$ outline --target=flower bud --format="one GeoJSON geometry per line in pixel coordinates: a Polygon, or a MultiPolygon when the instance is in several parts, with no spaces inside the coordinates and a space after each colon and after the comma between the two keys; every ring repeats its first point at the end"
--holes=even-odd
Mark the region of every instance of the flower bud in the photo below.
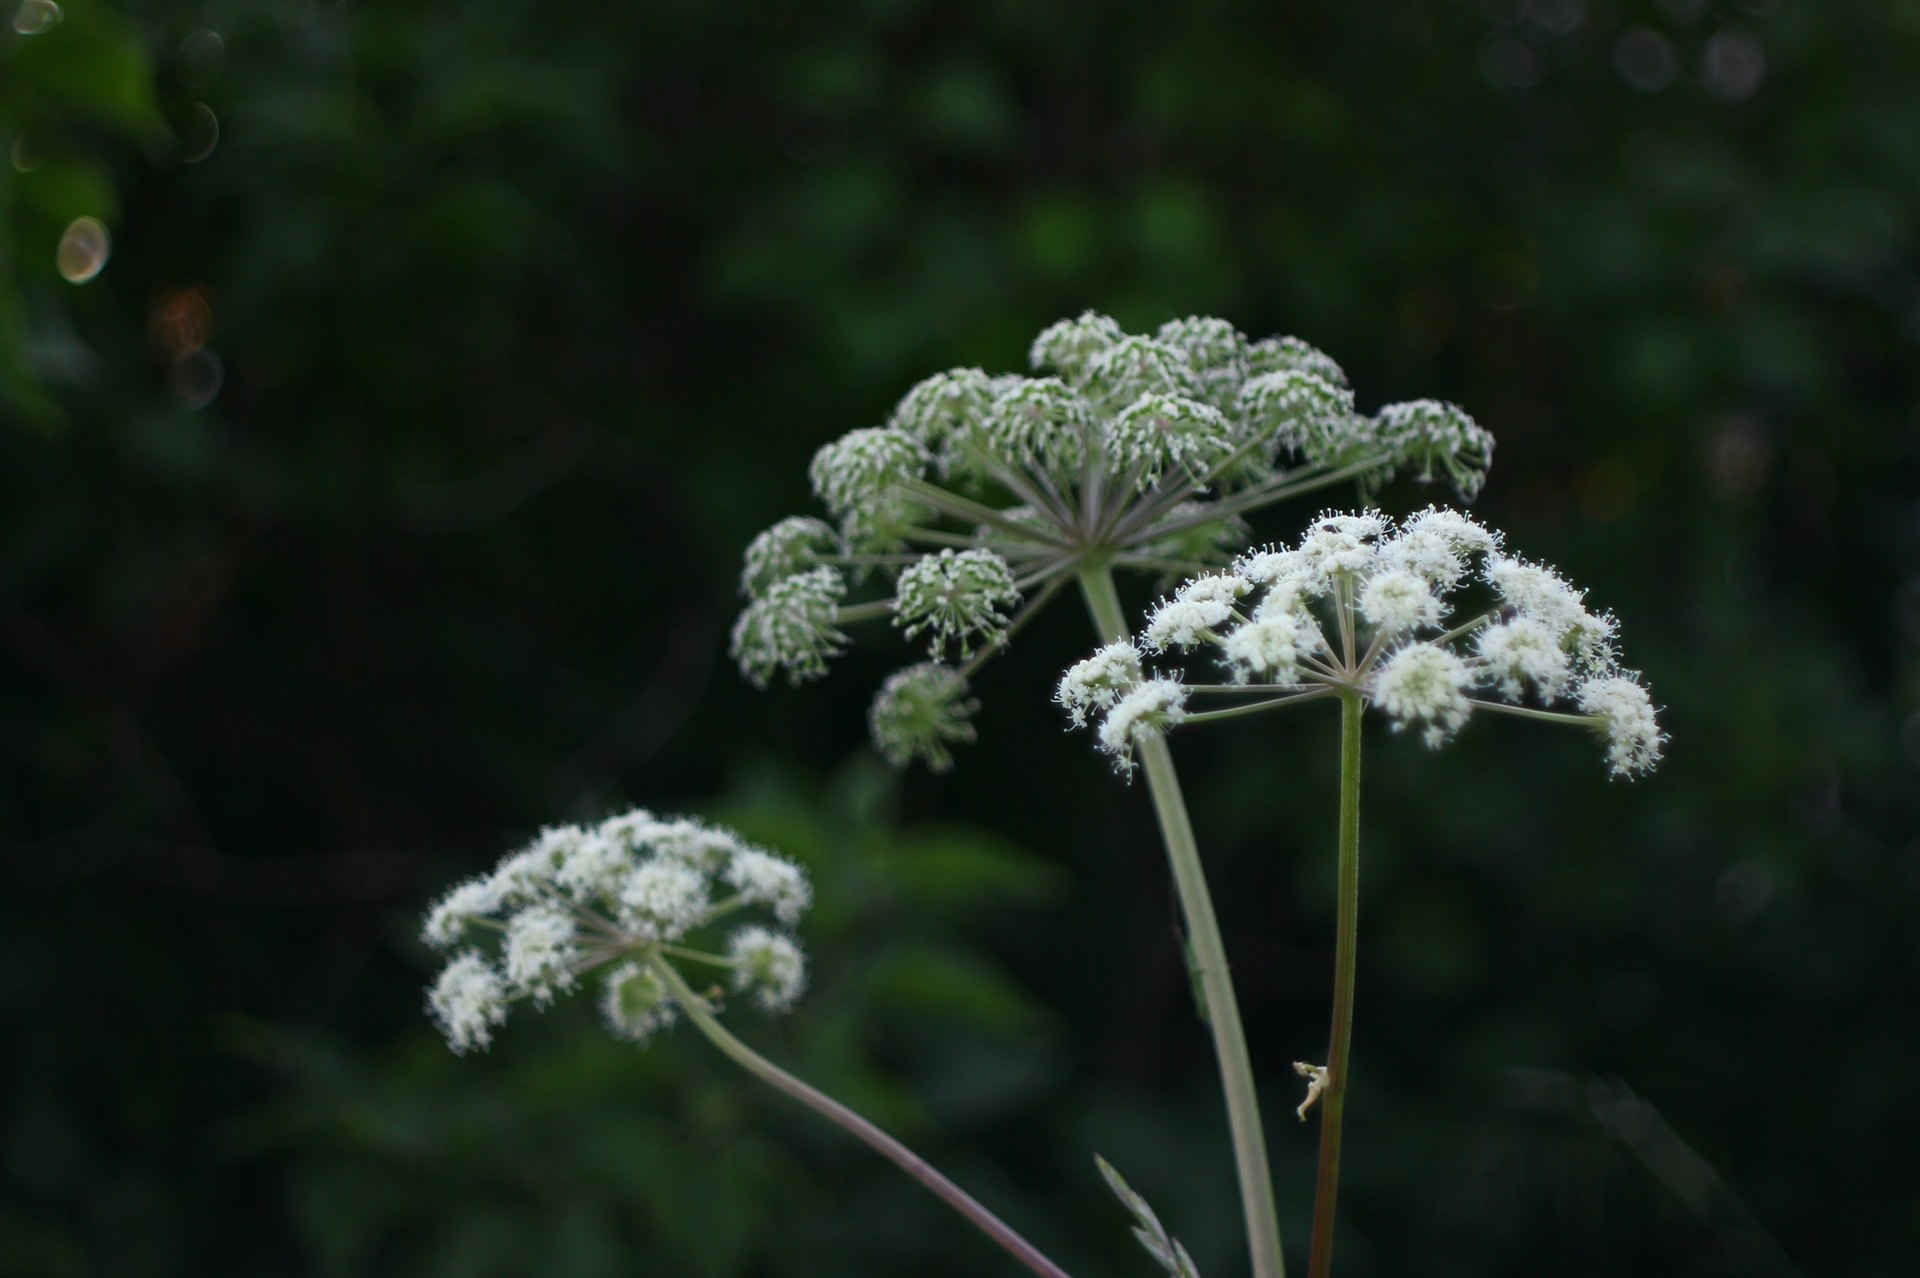
{"type": "Polygon", "coordinates": [[[826,674],[826,661],[843,651],[847,638],[836,626],[838,606],[846,585],[834,568],[821,567],[785,578],[747,606],[732,629],[729,652],[754,687],[765,688],[776,670],[784,669],[793,685],[826,674]]]}
{"type": "Polygon", "coordinates": [[[469,950],[458,954],[446,967],[428,993],[429,1012],[447,1038],[450,1047],[457,1053],[489,1046],[494,1028],[504,1023],[507,1015],[507,988],[498,971],[475,951],[469,950]]]}
{"type": "Polygon", "coordinates": [[[1186,689],[1178,677],[1157,677],[1140,683],[1111,707],[1102,722],[1098,737],[1101,748],[1113,756],[1122,768],[1130,768],[1132,747],[1142,739],[1161,735],[1185,718],[1186,689]]]}
{"type": "Polygon", "coordinates": [[[1429,746],[1438,745],[1456,732],[1469,717],[1470,705],[1463,692],[1472,681],[1466,664],[1454,653],[1433,643],[1408,644],[1385,662],[1375,677],[1372,698],[1393,719],[1396,731],[1414,723],[1425,724],[1424,739],[1429,746]]]}
{"type": "Polygon", "coordinates": [[[575,982],[573,966],[579,959],[576,924],[569,913],[552,905],[534,905],[515,915],[508,923],[504,947],[504,966],[507,980],[516,989],[529,995],[542,1007],[551,1002],[555,992],[571,989],[575,982]]]}
{"type": "Polygon", "coordinates": [[[924,632],[930,634],[929,653],[937,658],[951,639],[965,657],[976,639],[990,642],[1003,635],[1008,620],[1001,608],[1019,602],[1011,568],[999,554],[983,549],[957,551],[946,549],[925,557],[899,573],[893,607],[896,622],[910,639],[924,632]]]}
{"type": "Polygon", "coordinates": [[[795,516],[783,519],[757,535],[749,545],[744,555],[740,584],[741,593],[750,598],[761,598],[781,581],[820,566],[823,555],[838,547],[838,535],[830,525],[811,517],[795,516]]]}
{"type": "Polygon", "coordinates": [[[1576,697],[1583,711],[1598,716],[1600,729],[1607,743],[1610,768],[1614,776],[1631,776],[1651,771],[1661,758],[1665,736],[1658,727],[1656,713],[1646,689],[1638,682],[1638,676],[1631,672],[1591,679],[1577,688],[1576,697]]]}
{"type": "Polygon", "coordinates": [[[735,992],[751,992],[754,1000],[764,1011],[775,1012],[787,1011],[805,989],[806,967],[803,952],[791,938],[763,927],[753,926],[741,929],[730,939],[728,957],[734,965],[732,987],[735,992]]]}
{"type": "Polygon", "coordinates": [[[652,972],[635,962],[627,962],[613,969],[605,979],[600,1006],[604,1020],[615,1036],[631,1042],[643,1044],[656,1033],[671,1026],[677,1010],[664,983],[652,972]]]}
{"type": "Polygon", "coordinates": [[[917,757],[935,772],[945,772],[953,766],[950,745],[972,743],[977,735],[969,719],[979,704],[968,696],[968,682],[953,669],[930,661],[897,671],[885,681],[872,703],[868,722],[875,747],[892,766],[904,767],[917,757]]]}
{"type": "Polygon", "coordinates": [[[1236,443],[1228,421],[1219,410],[1197,400],[1170,394],[1154,394],[1142,395],[1112,421],[1105,435],[1108,449],[1122,472],[1138,471],[1142,490],[1153,487],[1169,471],[1179,470],[1198,479],[1206,476],[1214,466],[1232,452],[1236,443]]]}
{"type": "Polygon", "coordinates": [[[1494,437],[1457,406],[1433,400],[1419,400],[1385,406],[1375,418],[1379,444],[1390,452],[1394,464],[1408,466],[1420,483],[1433,483],[1437,472],[1444,472],[1464,500],[1473,501],[1485,481],[1494,445],[1494,437]]]}
{"type": "Polygon", "coordinates": [[[1094,359],[1124,336],[1120,326],[1111,318],[1088,310],[1076,319],[1058,321],[1042,331],[1031,346],[1030,363],[1036,369],[1050,370],[1077,385],[1084,380],[1094,359]]]}
{"type": "Polygon", "coordinates": [[[1277,336],[1250,343],[1248,350],[1249,377],[1255,377],[1278,372],[1297,372],[1310,374],[1334,386],[1344,387],[1349,383],[1345,373],[1333,359],[1317,348],[1299,338],[1291,336],[1277,336]]]}

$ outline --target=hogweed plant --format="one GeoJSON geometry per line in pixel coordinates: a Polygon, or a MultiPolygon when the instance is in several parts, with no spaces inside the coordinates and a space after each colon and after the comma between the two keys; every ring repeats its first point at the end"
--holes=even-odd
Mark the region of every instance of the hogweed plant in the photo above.
{"type": "Polygon", "coordinates": [[[1506,554],[1499,535],[1457,511],[1430,507],[1397,525],[1375,512],[1322,515],[1296,545],[1242,554],[1226,571],[1192,577],[1153,609],[1136,639],[1111,642],[1065,672],[1056,696],[1076,727],[1098,718],[1097,743],[1122,768],[1173,729],[1336,700],[1341,712],[1338,896],[1332,1023],[1326,1064],[1295,1063],[1308,1086],[1299,1117],[1319,1102],[1321,1129],[1309,1278],[1324,1278],[1330,1268],[1352,1031],[1359,881],[1359,800],[1362,718],[1369,708],[1385,716],[1393,730],[1415,729],[1430,747],[1446,743],[1478,712],[1584,727],[1599,737],[1614,776],[1636,776],[1658,763],[1664,738],[1640,676],[1619,666],[1613,617],[1589,610],[1583,594],[1551,569],[1506,554]],[[1154,673],[1152,662],[1208,658],[1219,670],[1218,682],[1191,681],[1180,669],[1154,673]]]}
{"type": "MultiPolygon", "coordinates": [[[[1031,346],[1032,377],[964,368],[935,374],[910,389],[882,426],[854,430],[819,450],[810,467],[811,486],[832,520],[790,516],[757,536],[746,551],[740,585],[748,601],[732,632],[732,652],[748,680],[763,687],[779,672],[795,683],[822,676],[858,624],[888,621],[908,639],[925,642],[926,656],[885,680],[868,715],[876,748],[892,763],[949,768],[954,746],[974,740],[972,677],[1069,584],[1077,583],[1097,636],[1116,641],[1127,633],[1115,573],[1128,570],[1164,580],[1222,565],[1245,539],[1245,516],[1284,500],[1347,482],[1369,494],[1398,472],[1475,495],[1491,461],[1494,439],[1460,408],[1427,399],[1362,412],[1337,362],[1297,337],[1250,340],[1223,319],[1193,317],[1166,322],[1152,335],[1126,334],[1112,319],[1090,312],[1045,328],[1031,346]]],[[[1172,868],[1195,975],[1220,1070],[1256,1278],[1280,1278],[1284,1265],[1254,1081],[1223,945],[1179,781],[1164,746],[1143,747],[1150,796],[1172,868]]]]}
{"type": "MultiPolygon", "coordinates": [[[[1504,555],[1498,537],[1460,513],[1431,508],[1396,527],[1376,513],[1323,516],[1295,548],[1244,553],[1247,515],[1292,497],[1347,483],[1367,502],[1397,472],[1474,497],[1489,467],[1494,440],[1457,407],[1425,399],[1360,412],[1344,374],[1328,356],[1294,337],[1251,341],[1221,319],[1184,318],[1139,336],[1092,312],[1044,329],[1031,348],[1034,376],[955,369],[919,382],[880,426],[855,430],[818,451],[808,475],[828,518],[790,516],[756,537],[745,553],[731,653],[755,686],[820,678],[860,624],[885,623],[925,652],[882,682],[868,715],[875,747],[891,764],[951,768],[954,748],[974,741],[974,676],[1069,585],[1076,585],[1101,649],[1066,673],[1057,698],[1126,772],[1142,771],[1172,873],[1201,1012],[1213,1038],[1254,1278],[1284,1278],[1283,1256],[1254,1077],[1218,923],[1166,735],[1170,728],[1324,699],[1342,704],[1341,888],[1333,1041],[1326,1066],[1299,1065],[1323,1117],[1312,1267],[1328,1266],[1351,1019],[1360,717],[1368,706],[1439,744],[1479,710],[1582,725],[1603,734],[1615,772],[1642,772],[1658,758],[1661,739],[1646,692],[1614,663],[1614,624],[1550,571],[1504,555]],[[1185,583],[1155,609],[1136,642],[1117,594],[1121,571],[1185,583]],[[1198,685],[1152,661],[1207,652],[1222,661],[1222,682],[1198,685]],[[1486,605],[1458,623],[1448,603],[1462,590],[1486,605]]],[[[1033,1272],[1061,1276],[1059,1267],[897,1140],[744,1045],[719,1020],[728,993],[773,1013],[791,1007],[805,985],[805,957],[791,933],[812,897],[799,867],[718,827],[635,811],[591,827],[549,829],[486,876],[453,888],[428,916],[426,940],[453,953],[428,1002],[456,1052],[486,1046],[514,1003],[544,1006],[599,968],[601,1009],[612,1032],[641,1043],[683,1018],[744,1069],[854,1134],[932,1190],[1033,1272]]],[[[1195,1278],[1192,1260],[1140,1197],[1103,1161],[1099,1169],[1136,1220],[1136,1237],[1170,1275],[1195,1278]]]]}
{"type": "Polygon", "coordinates": [[[689,818],[660,818],[640,808],[588,828],[570,825],[545,830],[527,846],[506,855],[491,873],[454,886],[430,909],[423,932],[426,942],[454,954],[428,992],[428,1010],[456,1053],[486,1047],[517,1002],[544,1008],[600,968],[599,1006],[609,1033],[642,1046],[684,1017],[712,1044],[747,1072],[849,1132],[918,1180],[1036,1273],[1056,1278],[1067,1275],[1003,1221],[882,1129],[754,1051],[719,1021],[726,993],[743,996],[765,1013],[787,1012],[805,989],[805,955],[791,933],[813,900],[810,884],[800,867],[777,854],[748,844],[732,831],[689,818]],[[754,910],[769,915],[777,926],[738,921],[754,910]]]}
{"type": "Polygon", "coordinates": [[[1122,568],[1176,576],[1224,562],[1243,539],[1246,513],[1348,480],[1371,492],[1398,471],[1452,482],[1469,500],[1483,482],[1494,444],[1490,435],[1454,406],[1423,399],[1360,414],[1345,375],[1331,358],[1295,337],[1250,341],[1224,320],[1196,317],[1165,323],[1154,336],[1126,335],[1113,320],[1091,312],[1044,329],[1031,348],[1036,376],[990,375],[976,367],[948,370],[921,381],[895,406],[884,426],[854,430],[820,449],[809,467],[810,484],[832,520],[793,515],[765,530],[747,547],[740,583],[748,602],[731,633],[731,651],[746,678],[762,688],[781,672],[793,683],[818,678],[850,642],[847,627],[888,619],[907,639],[924,641],[927,657],[888,678],[873,702],[869,720],[877,749],[898,766],[918,759],[938,771],[952,766],[951,746],[973,740],[969,680],[1068,584],[1122,568]]]}

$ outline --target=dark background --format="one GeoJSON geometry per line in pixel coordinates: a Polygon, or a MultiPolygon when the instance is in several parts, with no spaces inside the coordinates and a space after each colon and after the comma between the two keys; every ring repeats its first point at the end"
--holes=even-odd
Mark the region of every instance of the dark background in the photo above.
{"type": "MultiPolygon", "coordinates": [[[[1368,750],[1361,981],[1340,1260],[1345,1275],[1905,1275],[1920,1271],[1920,487],[1920,10],[1909,4],[1582,0],[1333,4],[726,3],[69,3],[62,23],[0,44],[0,575],[0,1273],[29,1275],[992,1274],[1012,1267],[908,1181],[742,1077],[689,1033],[641,1053],[608,1042],[584,1002],[514,1019],[491,1054],[455,1059],[421,1015],[423,903],[544,823],[638,803],[730,819],[814,867],[816,988],[787,1022],[743,1025],[767,1051],[890,1124],[1080,1273],[1151,1274],[1090,1164],[1100,1150],[1150,1196],[1213,1278],[1244,1263],[1212,1065],[1178,965],[1169,888],[1141,790],[1123,788],[1045,699],[1091,636],[1064,608],[979,679],[981,740],[949,778],[887,775],[863,743],[866,697],[906,650],[880,633],[818,686],[753,694],[723,659],[739,551],[756,528],[809,506],[805,459],[940,367],[1016,369],[1041,325],[1091,305],[1138,329],[1193,312],[1308,338],[1347,366],[1364,406],[1426,394],[1465,404],[1500,440],[1480,513],[1616,611],[1674,737],[1666,766],[1639,784],[1608,783],[1593,742],[1531,724],[1480,722],[1443,753],[1380,732],[1368,750]],[[61,231],[82,214],[112,229],[105,270],[77,285],[55,271],[61,231]]],[[[1303,1260],[1314,1153],[1288,1062],[1323,1054],[1332,924],[1333,716],[1306,712],[1178,742],[1263,1075],[1288,1244],[1303,1260]]],[[[1261,536],[1292,535],[1310,508],[1263,516],[1261,536]]]]}

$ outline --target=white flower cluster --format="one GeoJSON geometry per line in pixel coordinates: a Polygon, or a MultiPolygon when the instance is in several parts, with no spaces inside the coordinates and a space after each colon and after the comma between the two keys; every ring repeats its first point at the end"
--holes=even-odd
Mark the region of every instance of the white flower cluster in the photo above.
{"type": "Polygon", "coordinates": [[[1396,525],[1377,513],[1322,515],[1296,545],[1245,553],[1224,572],[1193,578],[1153,608],[1137,641],[1110,644],[1065,672],[1056,696],[1076,727],[1100,713],[1099,743],[1125,767],[1135,741],[1184,721],[1252,711],[1327,696],[1356,695],[1388,716],[1396,730],[1415,726],[1431,746],[1447,740],[1477,708],[1587,725],[1602,735],[1615,776],[1648,772],[1659,760],[1664,737],[1640,677],[1617,664],[1614,618],[1588,610],[1583,594],[1551,569],[1507,555],[1498,535],[1457,511],[1431,507],[1396,525]],[[1189,685],[1182,674],[1153,674],[1146,657],[1211,653],[1227,672],[1224,683],[1189,685]],[[1463,591],[1482,606],[1461,619],[1454,598],[1463,591]],[[1223,707],[1195,716],[1190,703],[1203,693],[1223,707]]]}
{"type": "Polygon", "coordinates": [[[1331,358],[1295,337],[1250,340],[1223,319],[1192,317],[1167,322],[1151,335],[1125,333],[1114,320],[1092,312],[1048,326],[1031,345],[1032,376],[990,374],[978,368],[955,368],[922,380],[899,401],[884,425],[855,430],[820,449],[809,468],[812,488],[834,522],[791,516],[757,536],[746,552],[740,583],[748,602],[732,633],[732,655],[756,687],[783,671],[793,683],[819,677],[848,643],[843,626],[889,616],[909,639],[924,637],[935,661],[952,650],[962,663],[942,678],[917,665],[912,680],[888,682],[870,716],[877,745],[890,760],[949,764],[948,744],[971,739],[966,679],[1087,563],[1165,574],[1170,564],[1221,563],[1244,538],[1243,513],[1312,489],[1353,479],[1372,486],[1401,468],[1423,481],[1444,479],[1471,496],[1490,462],[1492,438],[1456,408],[1423,400],[1360,413],[1342,370],[1331,358]]]}
{"type": "Polygon", "coordinates": [[[971,643],[977,639],[992,641],[1004,633],[1008,618],[999,610],[1019,600],[1012,572],[1005,559],[986,549],[959,550],[945,549],[912,563],[899,574],[893,606],[896,618],[909,639],[923,632],[931,633],[931,654],[938,658],[950,640],[958,645],[963,657],[971,654],[971,643]]]}
{"type": "Polygon", "coordinates": [[[428,1010],[456,1052],[487,1047],[512,1003],[524,999],[544,1008],[592,969],[613,964],[604,982],[601,1006],[610,1029],[623,1038],[641,1042],[674,1019],[674,1003],[652,965],[673,958],[730,971],[732,987],[771,1012],[789,1009],[805,987],[805,956],[788,932],[753,924],[734,931],[723,954],[708,954],[681,942],[740,910],[758,906],[786,930],[796,925],[813,899],[805,872],[786,858],[746,843],[732,831],[694,819],[659,817],[638,808],[591,826],[552,827],[502,860],[492,873],[459,884],[443,895],[427,914],[422,936],[435,949],[456,951],[428,993],[428,1010]]]}
{"type": "Polygon", "coordinates": [[[792,684],[824,675],[827,660],[844,649],[847,637],[837,628],[838,606],[847,586],[833,567],[820,566],[779,578],[754,599],[738,618],[731,633],[730,651],[746,678],[758,688],[766,687],[775,671],[785,669],[792,684]]]}

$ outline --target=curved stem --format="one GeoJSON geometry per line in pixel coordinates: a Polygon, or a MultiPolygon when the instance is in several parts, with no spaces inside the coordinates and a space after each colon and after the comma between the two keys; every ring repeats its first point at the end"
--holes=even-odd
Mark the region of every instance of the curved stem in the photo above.
{"type": "Polygon", "coordinates": [[[1321,1102],[1321,1126],[1309,1278],[1327,1278],[1330,1272],[1341,1150],[1343,1109],[1347,1083],[1353,1011],[1359,881],[1359,791],[1360,787],[1362,699],[1351,691],[1342,697],[1341,769],[1337,930],[1332,1024],[1326,1080],[1321,1102]]]}
{"type": "MultiPolygon", "coordinates": [[[[1171,867],[1214,1044],[1231,1133],[1254,1277],[1284,1278],[1284,1262],[1254,1077],[1220,932],[1180,785],[1165,738],[1156,736],[1141,741],[1137,747],[1171,867]]],[[[1127,638],[1128,629],[1109,565],[1083,566],[1080,579],[1087,605],[1103,642],[1127,638]]]]}
{"type": "Polygon", "coordinates": [[[854,1135],[921,1183],[1033,1272],[1048,1278],[1069,1278],[1066,1272],[976,1200],[900,1142],[863,1117],[762,1057],[722,1026],[706,1003],[665,959],[656,954],[647,960],[649,968],[665,985],[677,1005],[709,1041],[745,1070],[854,1135]]]}

